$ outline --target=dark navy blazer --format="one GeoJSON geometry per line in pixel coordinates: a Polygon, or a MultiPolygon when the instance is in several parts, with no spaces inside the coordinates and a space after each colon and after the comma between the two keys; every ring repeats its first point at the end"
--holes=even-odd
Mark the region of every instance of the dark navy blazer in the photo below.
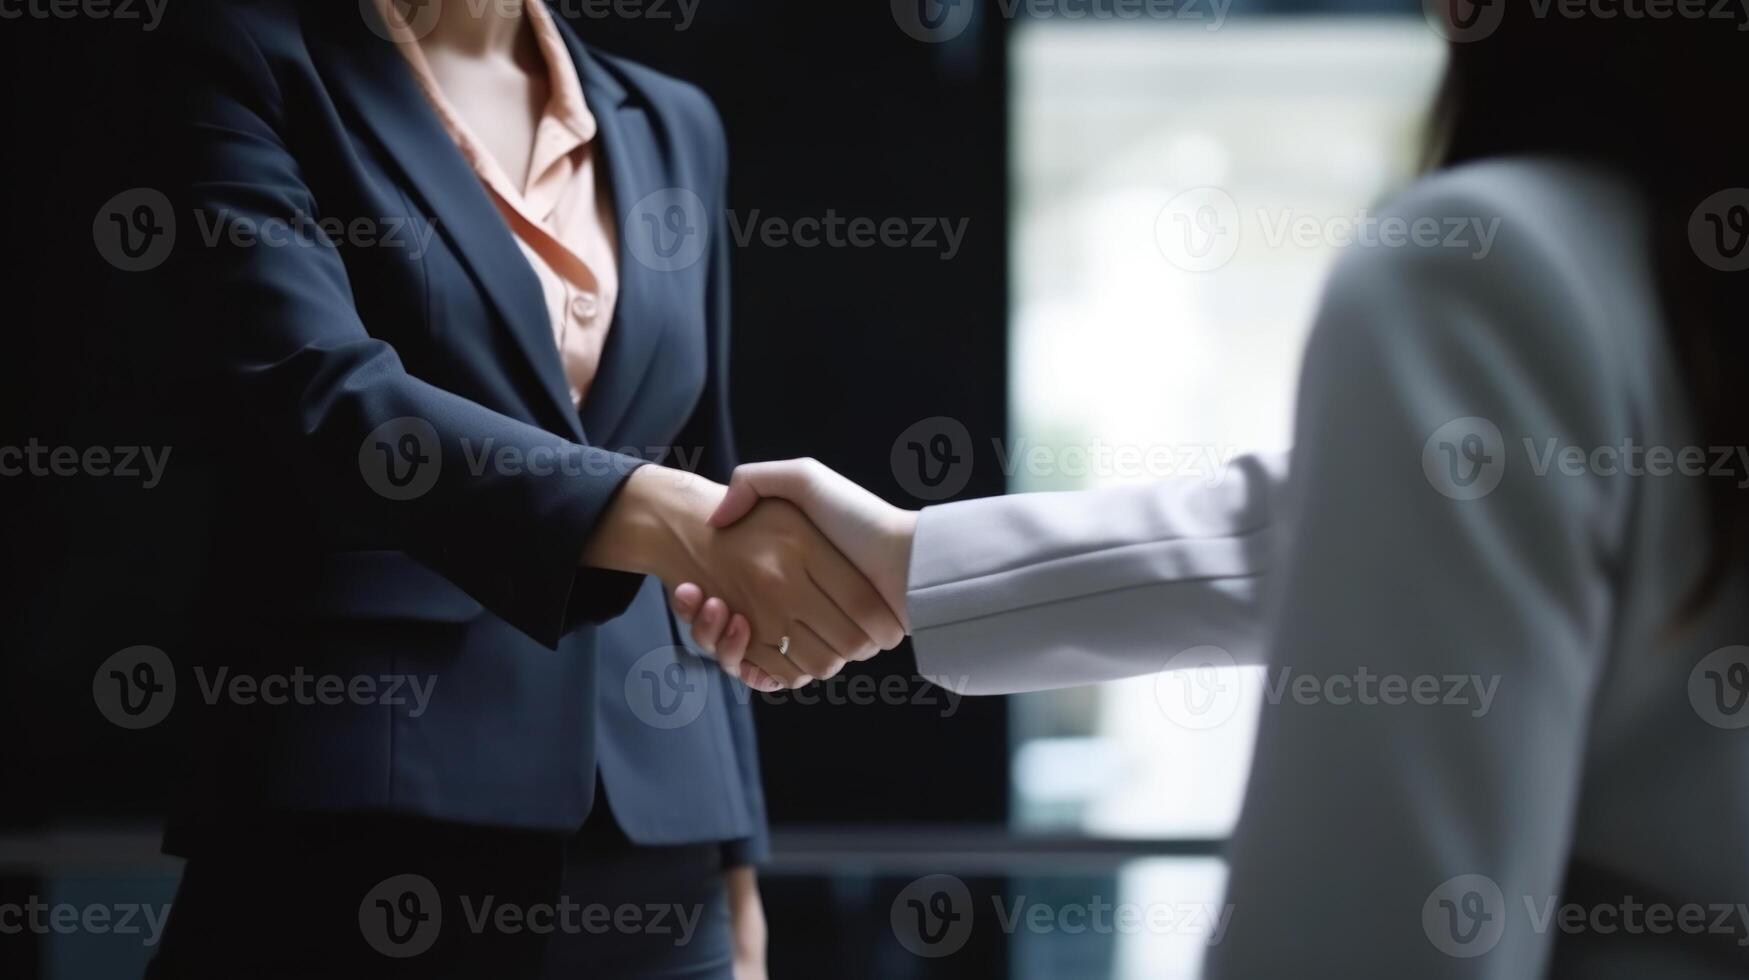
{"type": "Polygon", "coordinates": [[[731,864],[761,858],[765,815],[746,693],[685,647],[656,580],[576,567],[582,547],[627,473],[657,456],[722,480],[734,463],[727,413],[726,147],[717,113],[697,88],[587,48],[561,24],[599,128],[598,150],[620,225],[619,299],[599,370],[580,412],[571,405],[539,283],[499,213],[432,110],[368,4],[322,0],[232,0],[201,7],[184,22],[181,93],[165,140],[175,146],[176,267],[188,272],[180,349],[216,419],[209,449],[222,480],[209,638],[178,664],[178,681],[202,717],[191,773],[198,792],[174,828],[261,812],[390,812],[487,826],[575,831],[592,808],[598,771],[620,826],[640,844],[724,841],[731,864]],[[373,678],[376,696],[276,704],[209,693],[220,669],[232,676],[373,678]],[[429,704],[416,705],[410,683],[428,686],[429,704]]]}

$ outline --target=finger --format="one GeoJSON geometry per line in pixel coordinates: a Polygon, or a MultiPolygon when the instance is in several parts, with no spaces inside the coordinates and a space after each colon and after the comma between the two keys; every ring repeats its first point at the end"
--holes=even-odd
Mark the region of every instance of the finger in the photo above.
{"type": "Polygon", "coordinates": [[[717,644],[715,655],[719,667],[732,676],[738,677],[747,651],[750,631],[745,617],[737,613],[731,615],[729,622],[717,644]]]}
{"type": "Polygon", "coordinates": [[[829,658],[823,658],[817,652],[825,645],[813,640],[813,655],[804,655],[803,650],[813,634],[794,621],[771,620],[778,627],[754,627],[747,649],[747,662],[782,681],[786,688],[801,688],[813,682],[813,676],[807,669],[811,662],[823,667],[829,666],[829,658]],[[778,642],[789,636],[789,657],[778,653],[778,642]],[[805,656],[812,656],[812,660],[805,660],[805,656]]]}
{"type": "Polygon", "coordinates": [[[729,624],[718,642],[717,656],[720,663],[726,660],[732,660],[737,666],[745,657],[751,634],[750,625],[743,615],[736,613],[731,616],[729,624]]]}
{"type": "MultiPolygon", "coordinates": [[[[852,563],[835,549],[813,559],[808,573],[819,589],[873,646],[850,659],[867,659],[881,650],[891,650],[901,643],[905,635],[904,626],[880,593],[852,563]]],[[[823,634],[836,645],[839,639],[822,630],[823,634]]],[[[849,652],[843,646],[841,652],[849,652]]]]}
{"type": "Polygon", "coordinates": [[[731,614],[727,604],[715,597],[706,600],[693,624],[692,635],[695,643],[706,652],[716,655],[720,638],[729,623],[731,614]]]}
{"type": "Polygon", "coordinates": [[[876,642],[842,611],[826,591],[811,571],[807,577],[813,588],[810,594],[800,597],[795,604],[796,618],[809,627],[834,654],[845,661],[866,660],[879,652],[876,642]]]}
{"type": "Polygon", "coordinates": [[[800,686],[817,679],[825,679],[835,676],[848,661],[807,622],[798,620],[791,625],[789,657],[806,675],[800,686]]]}
{"type": "Polygon", "coordinates": [[[721,501],[706,521],[709,526],[721,528],[731,525],[749,513],[761,498],[757,490],[741,473],[747,467],[740,467],[733,474],[727,490],[721,501]]]}
{"type": "Polygon", "coordinates": [[[747,464],[737,467],[732,475],[727,492],[707,522],[712,527],[725,527],[741,519],[764,497],[783,497],[799,504],[806,496],[812,460],[789,460],[747,464]]]}
{"type": "Polygon", "coordinates": [[[767,693],[772,693],[785,689],[786,685],[750,662],[743,662],[740,667],[739,677],[746,686],[767,693]]]}
{"type": "Polygon", "coordinates": [[[671,607],[678,618],[688,624],[692,623],[705,599],[704,593],[701,587],[693,583],[683,583],[676,587],[671,598],[671,607]]]}
{"type": "MultiPolygon", "coordinates": [[[[781,689],[792,689],[804,686],[814,679],[798,666],[780,655],[774,641],[769,643],[756,638],[750,643],[743,661],[742,671],[749,665],[756,668],[778,681],[781,689]]],[[[791,656],[796,652],[792,639],[791,656]]]]}

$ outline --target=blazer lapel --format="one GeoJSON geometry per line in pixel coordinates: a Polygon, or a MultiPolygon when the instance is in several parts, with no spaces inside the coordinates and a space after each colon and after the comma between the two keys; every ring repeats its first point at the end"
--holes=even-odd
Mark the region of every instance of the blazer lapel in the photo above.
{"type": "MultiPolygon", "coordinates": [[[[669,318],[661,314],[672,302],[662,276],[636,259],[626,245],[629,231],[621,220],[616,236],[619,294],[599,368],[580,411],[585,429],[601,439],[612,440],[620,431],[645,385],[645,378],[669,318]]],[[[666,171],[648,116],[610,69],[585,48],[562,17],[553,15],[577,65],[587,104],[597,120],[595,151],[610,183],[613,215],[622,219],[639,200],[670,183],[664,179],[666,171]]]]}
{"type": "Polygon", "coordinates": [[[586,441],[578,414],[573,408],[540,284],[502,215],[443,127],[394,44],[373,33],[362,18],[379,16],[371,4],[333,4],[330,20],[311,46],[341,99],[352,108],[402,170],[412,188],[436,220],[437,227],[463,262],[517,341],[541,390],[538,407],[543,425],[574,440],[586,441]]]}

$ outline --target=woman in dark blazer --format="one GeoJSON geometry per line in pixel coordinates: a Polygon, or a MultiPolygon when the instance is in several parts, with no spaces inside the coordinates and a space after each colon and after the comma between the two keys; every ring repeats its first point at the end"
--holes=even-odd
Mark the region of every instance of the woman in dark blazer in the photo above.
{"type": "Polygon", "coordinates": [[[515,2],[413,6],[255,0],[188,9],[178,69],[188,77],[169,119],[186,333],[171,343],[192,369],[212,426],[209,453],[221,480],[207,639],[175,660],[187,690],[202,689],[188,805],[171,821],[165,847],[188,858],[156,976],[762,976],[764,925],[751,869],[767,849],[748,692],[684,645],[667,611],[661,583],[705,578],[749,615],[733,624],[749,642],[745,675],[768,690],[808,683],[901,638],[896,619],[857,572],[793,509],[778,504],[746,533],[713,531],[704,522],[734,461],[726,399],[727,312],[724,136],[713,108],[696,88],[587,48],[553,12],[515,2]],[[239,696],[236,679],[279,697],[239,696]]]}

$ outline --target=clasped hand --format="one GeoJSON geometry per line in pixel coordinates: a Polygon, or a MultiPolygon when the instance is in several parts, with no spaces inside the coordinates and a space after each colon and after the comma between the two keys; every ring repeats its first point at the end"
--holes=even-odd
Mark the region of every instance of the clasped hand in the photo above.
{"type": "Polygon", "coordinates": [[[849,661],[867,659],[903,640],[902,581],[898,607],[795,503],[775,498],[792,477],[771,468],[797,464],[759,464],[739,469],[728,488],[691,474],[656,466],[641,467],[629,477],[584,552],[584,564],[656,575],[669,587],[674,608],[693,628],[694,642],[717,659],[719,666],[751,687],[768,693],[835,676],[849,661]]]}
{"type": "MultiPolygon", "coordinates": [[[[904,603],[917,513],[894,507],[813,459],[748,464],[737,469],[726,492],[708,519],[709,525],[729,531],[758,528],[769,509],[780,506],[782,514],[798,513],[876,592],[884,608],[893,616],[900,636],[882,635],[880,649],[891,649],[908,629],[904,603]]],[[[717,657],[719,664],[753,688],[775,689],[757,654],[757,630],[748,630],[745,609],[729,591],[705,581],[686,580],[674,587],[670,601],[678,617],[691,626],[694,643],[717,657]]]]}

